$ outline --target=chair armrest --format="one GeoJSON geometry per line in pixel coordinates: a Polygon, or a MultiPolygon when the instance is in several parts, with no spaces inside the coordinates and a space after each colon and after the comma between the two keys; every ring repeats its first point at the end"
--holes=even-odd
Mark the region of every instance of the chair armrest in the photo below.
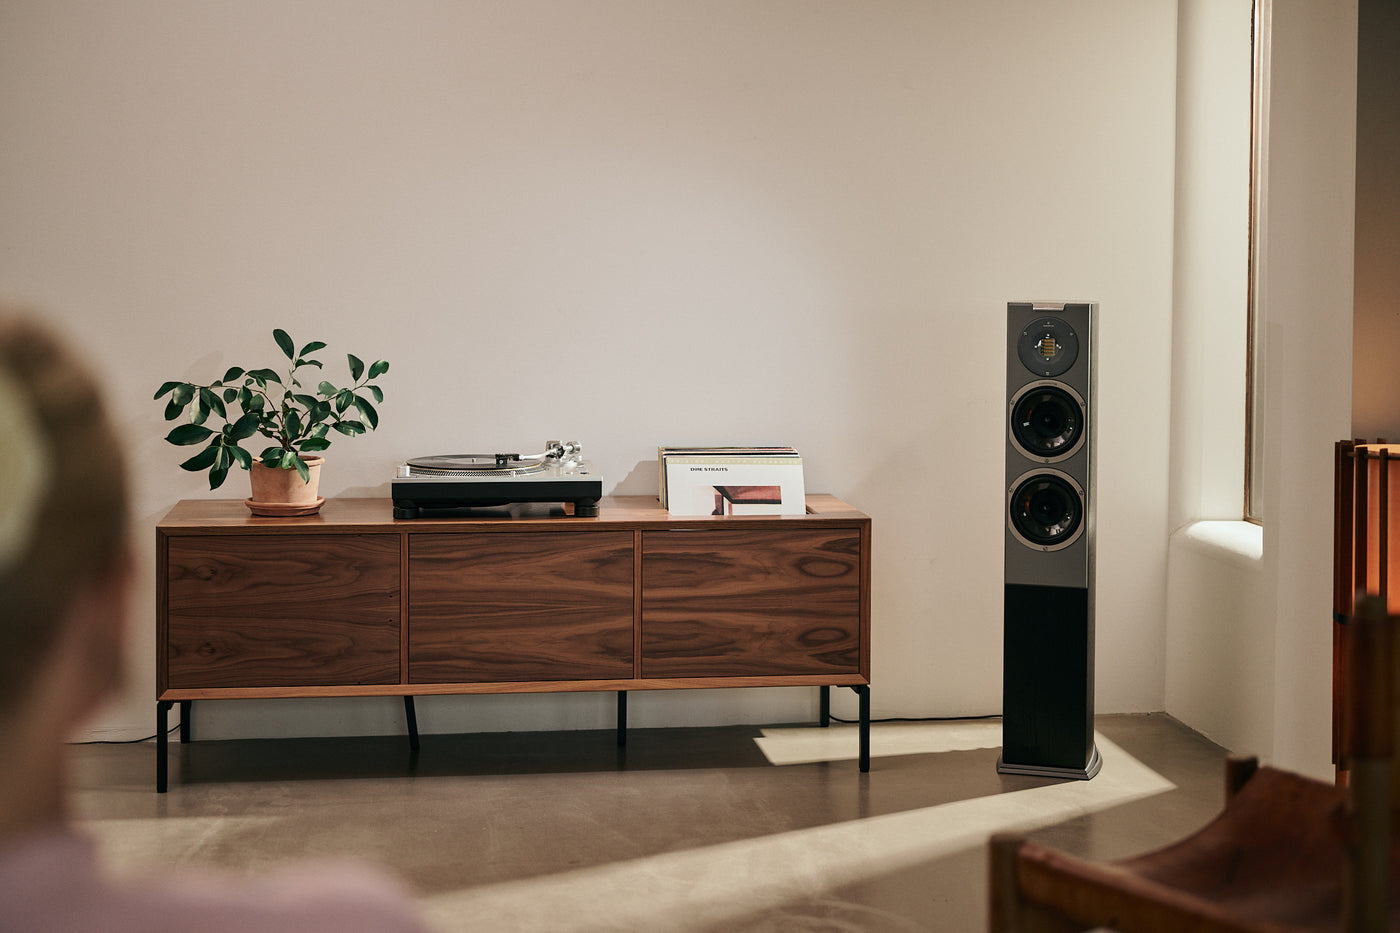
{"type": "Polygon", "coordinates": [[[1225,771],[1225,798],[1227,802],[1234,797],[1257,771],[1259,766],[1259,759],[1255,756],[1230,756],[1226,758],[1225,771]]]}

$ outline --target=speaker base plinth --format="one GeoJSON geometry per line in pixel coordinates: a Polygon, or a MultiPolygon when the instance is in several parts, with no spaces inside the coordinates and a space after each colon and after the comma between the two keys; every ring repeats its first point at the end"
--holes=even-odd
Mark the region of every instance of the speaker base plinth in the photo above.
{"type": "Polygon", "coordinates": [[[1088,763],[1084,769],[1030,765],[1019,765],[1006,762],[999,756],[996,766],[997,773],[1030,776],[1069,780],[1090,780],[1100,772],[1102,764],[1100,753],[1095,745],[1088,763]]]}

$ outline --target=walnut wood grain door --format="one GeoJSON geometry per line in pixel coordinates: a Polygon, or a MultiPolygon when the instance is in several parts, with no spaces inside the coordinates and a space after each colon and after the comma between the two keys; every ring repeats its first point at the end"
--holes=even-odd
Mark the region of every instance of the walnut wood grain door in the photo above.
{"type": "Polygon", "coordinates": [[[409,675],[411,683],[492,683],[632,678],[634,670],[634,554],[632,532],[572,532],[420,534],[410,538],[409,675]]]}
{"type": "Polygon", "coordinates": [[[860,530],[847,528],[809,528],[765,526],[760,534],[740,529],[648,531],[642,533],[642,673],[643,678],[850,673],[860,672],[862,565],[860,530]]]}
{"type": "Polygon", "coordinates": [[[170,688],[354,685],[400,683],[399,535],[346,535],[189,536],[171,538],[168,551],[168,634],[166,646],[170,688]]]}

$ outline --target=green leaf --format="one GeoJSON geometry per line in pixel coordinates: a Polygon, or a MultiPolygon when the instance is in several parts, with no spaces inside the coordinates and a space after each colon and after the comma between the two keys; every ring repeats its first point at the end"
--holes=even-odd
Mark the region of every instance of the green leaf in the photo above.
{"type": "Polygon", "coordinates": [[[340,391],[328,381],[322,381],[318,386],[318,391],[324,396],[328,398],[335,396],[340,391]]]}
{"type": "Polygon", "coordinates": [[[279,374],[275,371],[271,369],[260,369],[248,371],[245,375],[252,378],[261,387],[266,387],[267,382],[273,382],[281,385],[281,380],[279,374]]]}
{"type": "Polygon", "coordinates": [[[377,412],[367,400],[361,397],[356,396],[353,401],[354,405],[362,414],[370,430],[376,429],[378,425],[378,417],[377,412]]]}
{"type": "Polygon", "coordinates": [[[224,402],[227,404],[233,404],[236,400],[239,394],[237,389],[231,388],[226,388],[222,393],[224,402]]]}
{"type": "Polygon", "coordinates": [[[317,368],[323,368],[323,365],[321,361],[313,359],[304,359],[299,357],[294,363],[294,367],[313,366],[317,368]]]}
{"type": "Polygon", "coordinates": [[[272,446],[263,450],[259,456],[259,460],[266,466],[270,468],[276,469],[281,467],[281,457],[284,451],[280,446],[272,446]]]}
{"type": "Polygon", "coordinates": [[[247,412],[233,424],[225,428],[224,434],[236,441],[248,438],[255,434],[261,419],[257,412],[247,412]]]}
{"type": "Polygon", "coordinates": [[[274,329],[273,336],[275,341],[289,360],[294,360],[296,355],[294,351],[294,345],[289,335],[284,330],[278,329],[274,329]]]}
{"type": "Polygon", "coordinates": [[[166,421],[174,420],[179,417],[184,410],[185,406],[177,404],[173,399],[167,404],[164,415],[166,421]]]}
{"type": "Polygon", "coordinates": [[[349,420],[345,420],[334,423],[333,427],[342,434],[351,437],[365,433],[365,425],[361,422],[349,420]]]}
{"type": "Polygon", "coordinates": [[[222,418],[227,419],[226,409],[220,396],[209,388],[201,388],[199,391],[200,402],[202,407],[207,407],[210,411],[215,412],[222,418]]]}
{"type": "Polygon", "coordinates": [[[373,396],[376,403],[382,403],[384,396],[382,389],[375,385],[371,385],[367,387],[373,396]]]}
{"type": "Polygon", "coordinates": [[[277,468],[290,470],[295,469],[305,482],[309,482],[309,470],[295,450],[278,449],[275,463],[271,463],[267,465],[277,468]]]}
{"type": "Polygon", "coordinates": [[[159,399],[166,394],[178,387],[182,383],[174,381],[167,381],[162,384],[153,397],[153,400],[159,399]]]}
{"type": "Polygon", "coordinates": [[[193,424],[183,424],[173,429],[165,438],[169,442],[178,446],[188,446],[206,441],[214,432],[210,429],[201,425],[193,424]]]}
{"type": "Polygon", "coordinates": [[[239,446],[229,447],[229,449],[234,458],[242,468],[246,470],[251,468],[252,460],[251,455],[239,446]]]}
{"type": "Polygon", "coordinates": [[[216,464],[209,472],[210,490],[218,489],[224,482],[228,472],[228,464],[220,466],[216,464]]]}
{"type": "Polygon", "coordinates": [[[196,397],[196,387],[188,383],[182,383],[176,387],[172,396],[172,400],[183,406],[187,405],[196,397]]]}
{"type": "Polygon", "coordinates": [[[244,375],[244,369],[237,367],[232,367],[227,370],[222,381],[226,383],[234,381],[244,375]]]}
{"type": "Polygon", "coordinates": [[[336,394],[335,403],[335,407],[337,414],[343,413],[352,405],[354,396],[348,389],[346,390],[341,390],[336,394]]]}
{"type": "Polygon", "coordinates": [[[295,410],[286,411],[284,422],[286,435],[291,438],[299,437],[302,432],[301,418],[295,410]]]}
{"type": "Polygon", "coordinates": [[[347,354],[347,358],[353,382],[358,382],[364,370],[364,365],[362,361],[352,354],[347,354]]]}
{"type": "Polygon", "coordinates": [[[300,442],[300,449],[304,452],[316,452],[323,451],[329,448],[331,443],[329,439],[324,437],[315,437],[313,436],[300,442]]]}
{"type": "Polygon", "coordinates": [[[182,469],[193,472],[201,471],[209,468],[214,465],[218,454],[218,445],[212,445],[205,448],[193,457],[183,462],[179,465],[182,469]]]}
{"type": "Polygon", "coordinates": [[[390,366],[389,362],[384,360],[378,360],[369,367],[368,378],[373,379],[389,370],[390,366]]]}
{"type": "Polygon", "coordinates": [[[327,422],[322,421],[317,423],[310,436],[313,438],[324,438],[328,433],[330,426],[327,422]]]}
{"type": "Polygon", "coordinates": [[[314,341],[309,343],[301,349],[297,355],[303,357],[309,353],[325,348],[327,344],[320,341],[314,341]]]}

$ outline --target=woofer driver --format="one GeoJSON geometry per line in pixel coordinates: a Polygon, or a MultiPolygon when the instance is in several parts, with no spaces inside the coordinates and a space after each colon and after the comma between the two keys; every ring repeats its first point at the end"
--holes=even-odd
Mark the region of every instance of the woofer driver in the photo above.
{"type": "Polygon", "coordinates": [[[1061,383],[1046,380],[1030,383],[1018,391],[1009,406],[1009,438],[1025,455],[1048,462],[1065,459],[1080,449],[1086,436],[1085,406],[1082,397],[1070,387],[1061,383]]]}
{"type": "Polygon", "coordinates": [[[1069,546],[1082,535],[1085,524],[1085,502],[1083,488],[1069,475],[1057,470],[1037,470],[1021,475],[1011,486],[1008,496],[1008,524],[1015,537],[1026,546],[1043,551],[1053,551],[1069,546]]]}

